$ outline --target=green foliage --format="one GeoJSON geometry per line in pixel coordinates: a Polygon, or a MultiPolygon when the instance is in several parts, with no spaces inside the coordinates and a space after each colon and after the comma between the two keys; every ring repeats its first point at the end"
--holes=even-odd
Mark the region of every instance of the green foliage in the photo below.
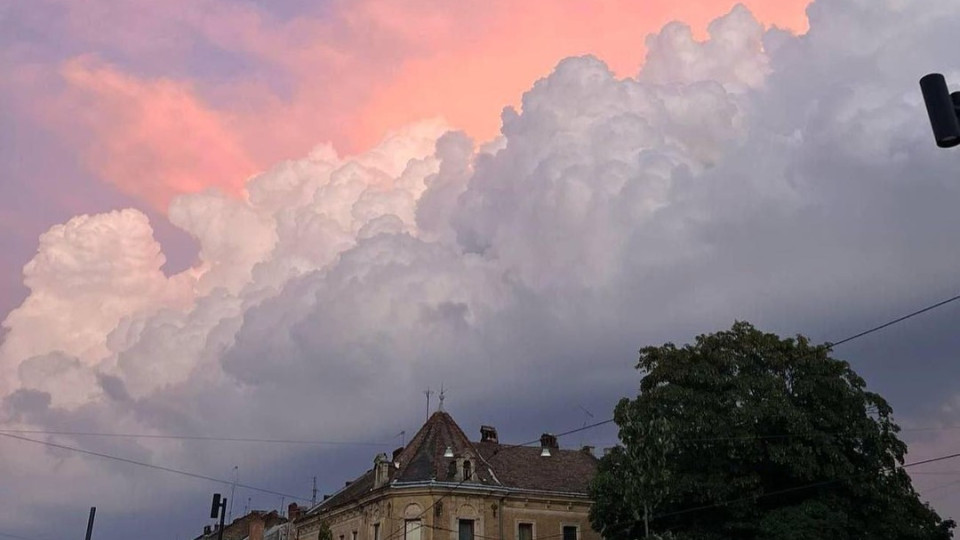
{"type": "Polygon", "coordinates": [[[935,540],[952,538],[953,521],[944,521],[919,498],[902,466],[906,445],[897,437],[898,427],[893,421],[891,408],[882,397],[866,390],[864,381],[845,362],[831,358],[827,346],[812,346],[806,338],[785,339],[758,331],[748,323],[738,322],[730,330],[697,337],[696,343],[679,348],[671,344],[641,349],[637,367],[643,374],[637,398],[621,400],[614,412],[622,445],[602,459],[591,491],[595,501],[591,516],[594,527],[608,540],[633,540],[644,537],[644,513],[648,514],[651,533],[670,531],[675,539],[814,540],[872,539],[935,540]]]}
{"type": "Polygon", "coordinates": [[[318,536],[318,540],[333,540],[333,535],[328,523],[325,521],[321,521],[319,525],[318,536]]]}

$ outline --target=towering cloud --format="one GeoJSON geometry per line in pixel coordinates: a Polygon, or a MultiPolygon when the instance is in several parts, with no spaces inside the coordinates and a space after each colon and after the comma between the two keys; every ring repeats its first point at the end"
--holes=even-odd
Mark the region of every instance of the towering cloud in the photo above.
{"type": "MultiPolygon", "coordinates": [[[[935,231],[960,227],[952,162],[933,146],[915,82],[924,71],[951,66],[953,30],[960,21],[960,9],[936,0],[820,0],[810,8],[810,31],[802,37],[764,28],[744,6],[713,22],[705,42],[677,23],[648,38],[649,55],[637,76],[621,78],[595,56],[568,57],[524,94],[520,107],[504,109],[500,137],[483,145],[434,121],[416,123],[351,158],[322,145],[303,158],[282,162],[246,181],[242,198],[214,191],[179,196],[170,206],[171,220],[199,241],[198,265],[173,277],[159,273],[163,260],[142,213],[126,211],[75,219],[48,232],[27,272],[31,296],[4,323],[9,333],[0,348],[4,377],[3,425],[185,433],[219,432],[307,438],[319,432],[346,439],[387,433],[406,418],[396,403],[431,382],[454,381],[463,409],[510,399],[514,405],[556,404],[574,394],[614,396],[629,391],[636,347],[715,329],[741,317],[784,332],[806,331],[826,340],[843,324],[941,292],[960,262],[950,238],[935,231]]],[[[56,462],[105,491],[125,479],[111,464],[58,453],[20,454],[0,466],[5,475],[19,468],[38,474],[56,462]]],[[[136,441],[105,445],[111,451],[199,470],[217,462],[212,452],[188,443],[136,441]]],[[[238,457],[244,467],[283,469],[283,461],[305,455],[289,449],[238,457]]],[[[69,504],[80,488],[69,486],[51,495],[43,481],[33,485],[46,505],[69,504]]],[[[953,392],[931,377],[927,399],[935,405],[953,392]]],[[[156,486],[163,494],[189,488],[180,484],[156,486]]]]}

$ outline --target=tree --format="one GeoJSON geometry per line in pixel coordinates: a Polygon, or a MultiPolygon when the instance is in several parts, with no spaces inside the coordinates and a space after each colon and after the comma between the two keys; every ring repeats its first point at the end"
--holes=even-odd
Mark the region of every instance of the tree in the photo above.
{"type": "Polygon", "coordinates": [[[591,490],[595,503],[590,513],[594,528],[609,540],[633,540],[645,537],[644,514],[649,518],[650,534],[670,532],[676,540],[748,539],[791,540],[899,539],[935,540],[952,538],[953,521],[943,520],[920,499],[903,467],[906,446],[899,438],[891,407],[882,397],[865,389],[865,382],[845,362],[829,357],[830,345],[814,346],[803,335],[791,340],[759,331],[746,322],[738,322],[728,331],[699,336],[694,343],[678,349],[673,343],[641,349],[637,369],[643,373],[637,398],[621,400],[615,410],[621,444],[602,459],[591,490]]]}
{"type": "Polygon", "coordinates": [[[333,534],[331,529],[329,525],[326,521],[321,521],[319,525],[318,534],[318,540],[333,540],[333,534]]]}

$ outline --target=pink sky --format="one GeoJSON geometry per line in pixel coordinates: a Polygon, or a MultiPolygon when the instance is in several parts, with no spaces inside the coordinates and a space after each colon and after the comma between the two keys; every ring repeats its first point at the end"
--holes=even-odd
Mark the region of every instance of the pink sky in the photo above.
{"type": "MultiPolygon", "coordinates": [[[[319,143],[331,140],[341,152],[359,152],[392,130],[422,118],[439,117],[480,140],[492,138],[499,130],[499,113],[505,105],[518,103],[523,90],[567,55],[596,54],[622,76],[632,75],[643,61],[645,36],[673,20],[685,21],[702,37],[709,21],[732,8],[732,0],[670,0],[530,1],[521,3],[499,0],[385,2],[374,0],[332,2],[322,13],[280,19],[248,4],[228,4],[210,1],[150,3],[147,11],[113,0],[88,0],[61,4],[70,14],[65,30],[78,45],[76,54],[49,65],[40,65],[33,85],[56,88],[37,101],[34,113],[76,153],[77,159],[91,174],[162,212],[173,195],[214,187],[239,194],[246,177],[283,158],[300,156],[319,143]],[[198,44],[238,59],[251,69],[224,75],[208,75],[202,65],[185,68],[198,44]],[[123,49],[126,62],[110,62],[112,49],[123,49]]],[[[754,0],[745,3],[766,24],[804,31],[806,0],[754,0]]]]}

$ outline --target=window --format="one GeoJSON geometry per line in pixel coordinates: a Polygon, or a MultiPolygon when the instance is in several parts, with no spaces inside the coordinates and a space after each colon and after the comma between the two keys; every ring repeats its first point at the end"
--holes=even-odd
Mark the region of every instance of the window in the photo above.
{"type": "Polygon", "coordinates": [[[421,540],[421,521],[418,519],[407,519],[405,521],[404,540],[421,540]]]}
{"type": "Polygon", "coordinates": [[[451,461],[448,466],[448,478],[451,479],[455,479],[456,475],[457,466],[455,461],[451,461]]]}
{"type": "Polygon", "coordinates": [[[467,460],[463,462],[463,477],[464,481],[471,480],[472,476],[472,466],[471,462],[467,460]]]}
{"type": "Polygon", "coordinates": [[[351,538],[351,540],[358,540],[358,535],[357,531],[352,531],[351,538]]]}
{"type": "Polygon", "coordinates": [[[372,540],[380,540],[380,523],[375,523],[373,526],[373,531],[372,540]]]}
{"type": "Polygon", "coordinates": [[[459,519],[459,535],[458,540],[474,540],[474,520],[464,519],[459,519]]]}
{"type": "Polygon", "coordinates": [[[563,526],[563,540],[578,540],[578,526],[563,526]]]}
{"type": "Polygon", "coordinates": [[[533,540],[533,523],[520,523],[518,526],[518,535],[517,540],[533,540]]]}

